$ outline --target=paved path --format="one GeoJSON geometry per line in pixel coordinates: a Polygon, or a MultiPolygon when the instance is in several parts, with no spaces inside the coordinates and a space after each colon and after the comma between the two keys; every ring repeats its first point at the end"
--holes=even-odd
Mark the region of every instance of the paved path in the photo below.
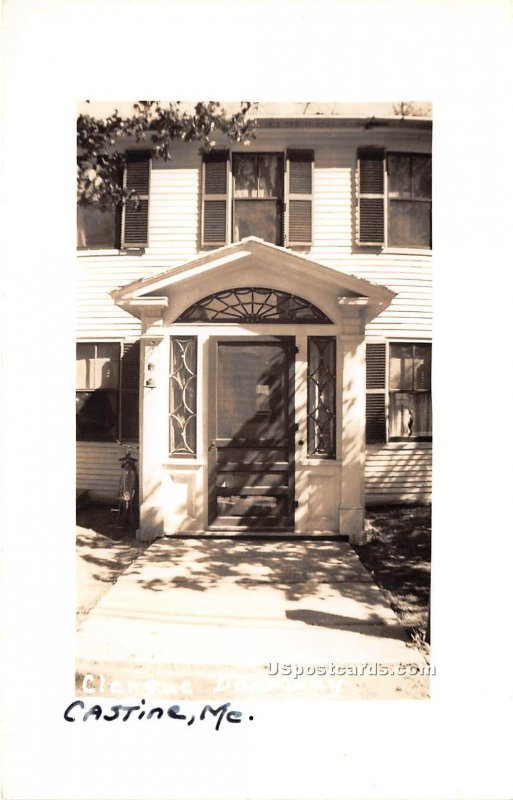
{"type": "MultiPolygon", "coordinates": [[[[91,528],[77,526],[76,540],[77,554],[77,622],[79,626],[84,618],[116,581],[121,574],[147,546],[132,538],[126,537],[115,539],[108,535],[103,535],[91,528]]],[[[116,532],[113,525],[111,533],[116,532]]]]}
{"type": "Polygon", "coordinates": [[[288,541],[217,539],[166,539],[155,541],[126,570],[81,623],[77,639],[77,692],[101,696],[178,698],[211,700],[255,697],[262,700],[298,697],[309,699],[357,698],[423,698],[428,696],[429,678],[421,675],[372,674],[385,669],[396,670],[399,664],[426,666],[422,653],[410,646],[390,606],[348,543],[336,541],[288,541]]]}

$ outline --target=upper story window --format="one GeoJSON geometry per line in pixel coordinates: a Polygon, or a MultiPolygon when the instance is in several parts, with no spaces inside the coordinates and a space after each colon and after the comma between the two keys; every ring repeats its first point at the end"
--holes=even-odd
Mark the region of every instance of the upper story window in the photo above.
{"type": "Polygon", "coordinates": [[[385,155],[384,151],[375,149],[365,149],[358,152],[358,243],[362,245],[430,249],[432,244],[431,229],[432,191],[431,172],[431,156],[427,154],[401,153],[392,152],[385,155]]]}
{"type": "Polygon", "coordinates": [[[282,244],[283,200],[284,191],[283,178],[283,157],[278,154],[234,154],[232,162],[233,180],[233,240],[238,241],[252,234],[274,244],[282,244]]]}
{"type": "Polygon", "coordinates": [[[149,195],[151,164],[149,154],[144,151],[132,151],[127,153],[127,164],[122,178],[124,189],[135,194],[133,199],[129,199],[121,206],[112,205],[104,207],[98,203],[77,206],[77,248],[82,249],[137,249],[148,246],[148,229],[149,195]]]}
{"type": "Polygon", "coordinates": [[[83,206],[77,206],[77,249],[101,249],[120,248],[120,229],[118,208],[110,206],[103,208],[97,203],[83,206]]]}
{"type": "Polygon", "coordinates": [[[304,247],[312,244],[313,150],[289,150],[285,153],[235,153],[230,157],[229,150],[213,151],[204,157],[202,177],[202,207],[201,240],[202,246],[221,246],[253,235],[278,245],[304,247]]]}

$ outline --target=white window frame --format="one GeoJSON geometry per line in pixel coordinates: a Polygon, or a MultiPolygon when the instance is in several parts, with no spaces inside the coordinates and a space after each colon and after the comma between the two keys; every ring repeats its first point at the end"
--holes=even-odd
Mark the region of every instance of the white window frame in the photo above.
{"type": "MultiPolygon", "coordinates": [[[[383,252],[392,253],[411,254],[428,253],[432,253],[432,220],[430,229],[431,247],[417,247],[410,245],[393,245],[389,244],[389,217],[388,168],[388,158],[390,155],[401,156],[432,156],[431,152],[424,152],[417,150],[413,151],[405,150],[390,150],[384,149],[384,232],[385,244],[383,247],[383,252]]],[[[431,193],[431,200],[420,200],[414,202],[429,202],[432,210],[432,190],[431,193]]]]}
{"type": "MultiPolygon", "coordinates": [[[[286,231],[286,223],[288,226],[288,218],[285,216],[288,211],[288,205],[286,201],[288,182],[288,162],[285,150],[278,150],[274,149],[260,149],[255,151],[241,150],[230,150],[228,161],[228,195],[227,202],[229,210],[227,224],[227,241],[231,243],[236,243],[233,237],[234,233],[234,228],[235,204],[237,199],[244,200],[244,198],[235,198],[235,178],[233,173],[232,164],[234,156],[244,156],[244,157],[272,155],[278,156],[282,159],[283,173],[283,192],[281,201],[282,211],[282,231],[286,231]]],[[[265,200],[265,198],[253,198],[254,203],[260,200],[265,200]]],[[[281,242],[280,246],[285,246],[285,242],[281,242]]],[[[276,197],[276,203],[280,201],[276,197]]]]}
{"type": "MultiPolygon", "coordinates": [[[[432,431],[430,436],[394,437],[390,436],[391,419],[390,418],[390,371],[391,345],[428,345],[432,348],[432,340],[426,340],[414,338],[395,338],[386,340],[386,358],[385,381],[385,407],[386,429],[386,443],[423,442],[432,442],[432,431]]],[[[432,408],[432,387],[429,391],[431,404],[432,408]]]]}

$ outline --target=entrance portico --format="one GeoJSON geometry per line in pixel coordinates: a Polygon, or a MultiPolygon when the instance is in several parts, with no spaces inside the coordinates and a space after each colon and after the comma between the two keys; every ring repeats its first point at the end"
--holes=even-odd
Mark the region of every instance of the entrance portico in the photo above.
{"type": "Polygon", "coordinates": [[[142,320],[140,408],[141,538],[147,540],[174,533],[277,532],[283,535],[315,534],[348,535],[352,541],[361,541],[363,528],[365,437],[365,325],[391,303],[393,292],[252,237],[160,274],[128,285],[112,293],[117,304],[142,320]]]}

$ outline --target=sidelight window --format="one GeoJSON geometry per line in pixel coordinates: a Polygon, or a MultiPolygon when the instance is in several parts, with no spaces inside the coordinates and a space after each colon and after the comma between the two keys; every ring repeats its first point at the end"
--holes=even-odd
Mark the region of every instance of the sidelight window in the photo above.
{"type": "Polygon", "coordinates": [[[197,421],[197,338],[193,336],[185,337],[173,336],[171,340],[170,367],[170,405],[169,414],[170,456],[196,457],[197,421]]]}
{"type": "Polygon", "coordinates": [[[336,342],[335,337],[327,337],[316,336],[308,338],[308,386],[307,390],[308,406],[307,416],[308,446],[308,456],[320,458],[334,459],[336,455],[336,434],[335,427],[336,423],[335,408],[336,384],[336,342]]]}

